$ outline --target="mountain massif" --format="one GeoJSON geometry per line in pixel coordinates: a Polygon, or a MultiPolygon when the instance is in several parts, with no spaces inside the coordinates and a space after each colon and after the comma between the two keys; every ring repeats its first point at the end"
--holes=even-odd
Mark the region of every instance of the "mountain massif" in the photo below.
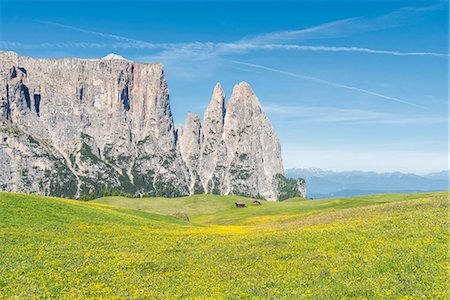
{"type": "Polygon", "coordinates": [[[344,197],[388,193],[411,193],[448,190],[449,184],[449,171],[445,171],[423,175],[419,175],[408,173],[395,172],[387,173],[382,173],[358,171],[347,171],[339,172],[321,169],[308,169],[295,168],[286,170],[286,176],[290,178],[304,178],[307,183],[309,196],[313,198],[327,198],[344,197]]]}
{"type": "Polygon", "coordinates": [[[306,194],[305,181],[284,178],[279,139],[249,84],[242,82],[236,85],[227,104],[221,86],[217,83],[202,122],[198,115],[188,114],[184,128],[175,126],[172,116],[164,70],[162,64],[129,62],[113,54],[101,59],[38,59],[21,56],[13,52],[0,52],[0,98],[0,190],[70,197],[76,198],[91,193],[99,195],[105,192],[122,192],[137,195],[181,196],[197,193],[231,194],[265,198],[273,201],[306,194]]]}

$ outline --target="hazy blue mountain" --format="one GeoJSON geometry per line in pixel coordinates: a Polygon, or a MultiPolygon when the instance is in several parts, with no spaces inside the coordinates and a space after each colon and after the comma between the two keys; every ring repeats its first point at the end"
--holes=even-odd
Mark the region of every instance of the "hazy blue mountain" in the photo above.
{"type": "Polygon", "coordinates": [[[445,180],[449,180],[450,172],[450,171],[442,171],[438,172],[432,173],[422,176],[431,179],[445,180]]]}
{"type": "Polygon", "coordinates": [[[409,193],[427,191],[434,191],[447,190],[449,185],[448,180],[449,171],[444,171],[423,175],[419,175],[408,173],[395,172],[389,173],[382,173],[358,171],[352,171],[338,172],[322,169],[315,168],[311,169],[286,169],[286,176],[292,178],[303,178],[307,181],[308,197],[317,198],[342,197],[382,193],[409,193]]]}

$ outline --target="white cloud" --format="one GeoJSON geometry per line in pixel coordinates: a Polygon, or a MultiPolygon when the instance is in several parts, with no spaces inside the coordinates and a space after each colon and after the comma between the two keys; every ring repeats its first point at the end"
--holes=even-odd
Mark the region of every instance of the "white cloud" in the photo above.
{"type": "Polygon", "coordinates": [[[292,122],[294,117],[295,122],[320,123],[352,123],[367,124],[416,125],[422,125],[445,124],[448,122],[448,118],[444,116],[432,115],[404,114],[397,114],[373,111],[357,109],[351,109],[331,107],[305,106],[288,106],[268,103],[264,106],[264,110],[271,116],[282,115],[285,122],[292,122]]]}

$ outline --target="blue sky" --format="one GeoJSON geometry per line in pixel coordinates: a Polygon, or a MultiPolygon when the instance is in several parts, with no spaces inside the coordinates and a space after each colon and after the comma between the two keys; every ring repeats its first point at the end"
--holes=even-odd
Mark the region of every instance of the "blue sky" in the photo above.
{"type": "Polygon", "coordinates": [[[293,1],[287,2],[231,1],[227,2],[149,1],[77,1],[18,1],[2,0],[1,8],[0,48],[35,57],[75,57],[88,58],[101,57],[113,52],[135,61],[164,63],[171,95],[171,105],[176,123],[183,123],[188,110],[202,115],[216,82],[220,81],[229,98],[234,84],[243,81],[249,82],[260,99],[281,140],[285,167],[317,167],[338,170],[398,171],[424,173],[448,168],[448,19],[449,7],[446,1],[293,1]]]}

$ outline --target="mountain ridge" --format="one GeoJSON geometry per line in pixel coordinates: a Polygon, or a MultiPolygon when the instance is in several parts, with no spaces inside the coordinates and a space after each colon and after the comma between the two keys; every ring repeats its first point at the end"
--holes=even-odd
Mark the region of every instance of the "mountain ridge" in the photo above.
{"type": "Polygon", "coordinates": [[[315,168],[305,169],[299,168],[286,169],[286,176],[290,178],[296,178],[300,177],[305,179],[308,185],[309,195],[314,198],[323,198],[353,196],[386,193],[409,193],[435,191],[448,190],[449,184],[447,175],[449,171],[444,171],[421,175],[411,173],[393,172],[382,173],[363,171],[345,171],[341,172],[315,168]]]}
{"type": "Polygon", "coordinates": [[[105,192],[117,191],[138,195],[154,195],[174,197],[198,193],[241,195],[263,198],[274,201],[296,193],[300,195],[306,191],[300,180],[293,185],[283,184],[290,181],[284,177],[279,140],[250,85],[243,82],[236,85],[225,108],[225,96],[219,84],[215,88],[203,121],[189,113],[184,128],[174,125],[164,67],[158,63],[139,63],[128,61],[115,54],[93,60],[71,58],[55,59],[38,59],[22,56],[12,52],[0,52],[0,74],[3,83],[0,87],[0,130],[2,137],[0,148],[0,190],[26,192],[48,195],[74,197],[92,193],[98,196],[105,192]]]}

